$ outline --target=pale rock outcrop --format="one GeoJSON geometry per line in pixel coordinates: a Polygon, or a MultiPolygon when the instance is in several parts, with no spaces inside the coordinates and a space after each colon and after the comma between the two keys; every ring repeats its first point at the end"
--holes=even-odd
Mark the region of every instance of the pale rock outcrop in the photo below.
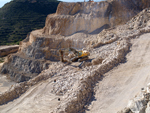
{"type": "Polygon", "coordinates": [[[129,112],[134,113],[149,113],[150,111],[150,93],[146,90],[143,89],[145,88],[142,88],[141,93],[137,95],[132,99],[128,102],[128,104],[126,108],[123,108],[125,109],[117,113],[131,113],[129,112]]]}
{"type": "Polygon", "coordinates": [[[61,2],[58,6],[57,10],[55,14],[48,15],[47,17],[45,26],[43,30],[43,33],[50,35],[52,34],[53,35],[59,34],[64,36],[68,36],[78,32],[82,32],[94,34],[101,32],[104,29],[106,29],[110,27],[113,27],[117,25],[122,24],[126,22],[142,10],[150,5],[150,2],[146,1],[136,0],[137,1],[133,0],[129,1],[130,0],[110,0],[112,1],[92,2],[87,2],[69,3],[65,3],[61,2]]]}
{"type": "Polygon", "coordinates": [[[130,109],[133,113],[139,112],[140,113],[145,113],[145,110],[147,106],[147,103],[145,99],[141,99],[135,98],[132,100],[131,99],[128,105],[130,109]]]}
{"type": "Polygon", "coordinates": [[[3,57],[8,55],[12,53],[16,53],[18,51],[19,47],[19,45],[14,45],[10,46],[0,46],[0,57],[3,57]]]}
{"type": "Polygon", "coordinates": [[[57,10],[55,14],[49,15],[47,17],[45,26],[43,30],[44,33],[49,35],[51,34],[55,35],[58,34],[66,36],[68,36],[78,32],[92,33],[100,31],[104,28],[108,28],[109,26],[109,21],[108,17],[110,10],[110,4],[107,2],[97,2],[92,3],[88,2],[76,3],[65,3],[61,2],[58,6],[57,10]]]}
{"type": "Polygon", "coordinates": [[[150,102],[148,102],[147,107],[145,111],[147,113],[149,113],[150,111],[150,102]]]}

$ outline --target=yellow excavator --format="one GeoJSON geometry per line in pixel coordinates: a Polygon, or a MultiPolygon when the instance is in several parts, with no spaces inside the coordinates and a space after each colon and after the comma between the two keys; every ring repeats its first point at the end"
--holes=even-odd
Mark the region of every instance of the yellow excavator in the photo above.
{"type": "Polygon", "coordinates": [[[87,60],[90,54],[87,50],[77,50],[73,48],[69,48],[67,49],[59,49],[60,61],[63,62],[69,62],[66,60],[64,60],[64,56],[68,55],[69,58],[71,62],[77,62],[75,61],[81,62],[87,60]],[[72,52],[74,54],[69,54],[69,52],[72,52]]]}

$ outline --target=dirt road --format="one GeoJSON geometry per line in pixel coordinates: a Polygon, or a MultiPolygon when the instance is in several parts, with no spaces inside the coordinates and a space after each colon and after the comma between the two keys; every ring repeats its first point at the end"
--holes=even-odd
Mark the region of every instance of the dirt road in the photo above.
{"type": "Polygon", "coordinates": [[[98,83],[95,89],[96,90],[95,99],[91,104],[86,112],[87,113],[115,113],[120,110],[127,106],[128,101],[133,98],[136,94],[140,93],[141,88],[146,86],[146,84],[150,82],[150,33],[140,36],[138,39],[135,39],[131,40],[132,45],[130,53],[127,54],[127,59],[126,63],[121,64],[109,72],[104,75],[105,76],[103,80],[98,83]]]}
{"type": "Polygon", "coordinates": [[[53,80],[49,81],[49,80],[42,82],[37,85],[34,86],[30,88],[27,92],[17,99],[16,99],[13,101],[8,103],[8,104],[1,106],[0,107],[0,113],[36,113],[34,112],[39,113],[49,113],[49,112],[51,113],[54,108],[59,105],[60,101],[58,101],[58,98],[62,99],[61,98],[61,96],[57,96],[52,94],[49,90],[50,86],[51,88],[52,86],[51,84],[53,80]]]}

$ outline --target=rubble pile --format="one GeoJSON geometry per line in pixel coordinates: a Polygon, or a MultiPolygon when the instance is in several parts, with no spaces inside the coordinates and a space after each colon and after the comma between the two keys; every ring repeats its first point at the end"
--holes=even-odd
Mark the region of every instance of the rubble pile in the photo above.
{"type": "Polygon", "coordinates": [[[121,111],[117,113],[137,113],[135,112],[142,113],[149,113],[150,109],[150,82],[149,84],[148,82],[147,87],[146,89],[142,88],[141,89],[141,94],[135,96],[133,99],[129,100],[127,107],[126,107],[121,111]]]}

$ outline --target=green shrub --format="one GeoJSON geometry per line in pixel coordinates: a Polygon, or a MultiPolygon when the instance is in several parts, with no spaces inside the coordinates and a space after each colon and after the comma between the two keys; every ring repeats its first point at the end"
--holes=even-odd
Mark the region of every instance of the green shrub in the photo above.
{"type": "Polygon", "coordinates": [[[26,35],[33,30],[37,29],[42,28],[44,27],[46,18],[48,14],[55,13],[59,2],[56,0],[35,0],[38,2],[33,3],[28,0],[12,0],[12,1],[8,3],[1,8],[0,9],[0,45],[13,44],[20,43],[18,42],[26,38],[26,35]]]}

